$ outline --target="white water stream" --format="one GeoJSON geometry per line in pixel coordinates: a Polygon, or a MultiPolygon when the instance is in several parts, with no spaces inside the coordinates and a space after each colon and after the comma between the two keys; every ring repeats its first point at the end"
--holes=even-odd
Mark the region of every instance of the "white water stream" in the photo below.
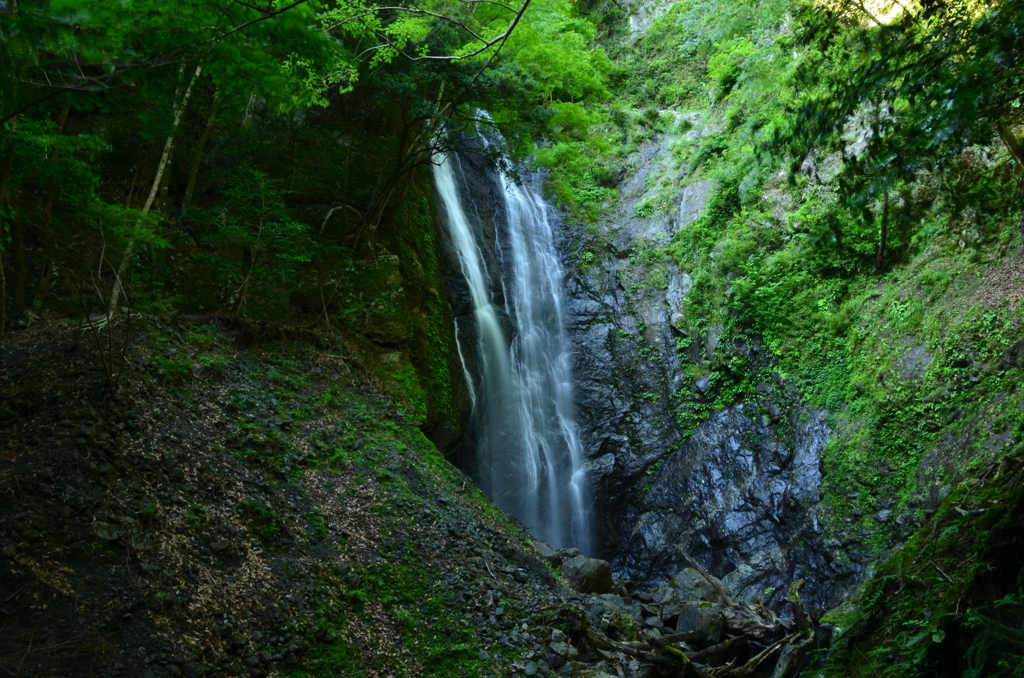
{"type": "MultiPolygon", "coordinates": [[[[492,500],[521,520],[535,536],[557,547],[574,546],[591,555],[594,550],[588,509],[589,494],[582,449],[574,413],[570,354],[563,321],[562,268],[555,247],[548,206],[536,192],[501,177],[506,225],[496,231],[508,241],[498,243],[501,283],[505,293],[504,313],[512,320],[513,334],[507,339],[502,328],[501,311],[493,302],[478,220],[469,216],[463,205],[457,156],[438,157],[434,170],[435,185],[446,214],[448,227],[470,293],[476,326],[478,382],[474,385],[459,344],[459,351],[473,400],[473,415],[467,442],[475,451],[479,484],[492,500]]],[[[467,330],[456,326],[457,336],[467,330]]]]}

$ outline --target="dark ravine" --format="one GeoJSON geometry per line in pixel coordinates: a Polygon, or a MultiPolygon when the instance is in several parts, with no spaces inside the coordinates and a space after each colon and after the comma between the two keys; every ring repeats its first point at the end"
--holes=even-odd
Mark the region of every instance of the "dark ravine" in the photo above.
{"type": "Polygon", "coordinates": [[[88,0],[0,0],[0,35],[4,42],[0,137],[0,677],[118,678],[1020,678],[1024,673],[1024,146],[1024,0],[894,3],[887,22],[863,21],[857,0],[537,0],[515,3],[236,2],[124,0],[101,12],[88,0]],[[511,244],[549,242],[549,229],[520,228],[542,194],[552,206],[558,251],[511,244]],[[454,203],[472,213],[476,233],[445,228],[454,203]],[[439,180],[438,158],[457,153],[459,178],[439,180]],[[501,362],[501,377],[483,405],[484,372],[501,362]],[[544,454],[570,438],[571,465],[544,454]],[[500,177],[519,168],[529,201],[500,177]],[[503,25],[516,31],[479,49],[503,25]],[[484,263],[466,266],[468,241],[484,263]]]}

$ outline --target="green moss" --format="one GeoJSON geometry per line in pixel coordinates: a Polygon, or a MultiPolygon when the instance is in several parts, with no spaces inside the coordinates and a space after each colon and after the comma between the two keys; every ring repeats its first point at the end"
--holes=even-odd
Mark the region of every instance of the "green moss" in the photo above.
{"type": "Polygon", "coordinates": [[[309,528],[310,538],[314,541],[320,541],[324,539],[328,536],[329,532],[322,513],[318,508],[306,515],[309,528]]]}
{"type": "Polygon", "coordinates": [[[906,678],[937,675],[1012,675],[996,667],[1019,666],[1024,659],[1024,638],[1020,634],[1022,618],[1016,599],[1024,572],[1022,525],[1024,518],[1024,491],[1019,484],[1023,460],[1019,451],[1010,461],[986,470],[984,480],[961,483],[935,514],[907,544],[885,562],[849,603],[825,617],[842,629],[825,671],[813,675],[832,677],[887,676],[906,678]]]}
{"type": "Polygon", "coordinates": [[[412,408],[421,423],[442,419],[453,414],[452,391],[452,355],[451,324],[446,315],[447,307],[446,294],[436,244],[437,226],[433,210],[432,192],[429,173],[425,171],[417,174],[400,207],[395,231],[387,242],[390,249],[397,255],[405,292],[404,322],[409,326],[408,355],[415,374],[402,370],[390,372],[412,401],[412,408]]]}
{"type": "MultiPolygon", "coordinates": [[[[363,644],[367,628],[381,633],[381,623],[398,634],[389,638],[390,669],[401,667],[413,674],[449,677],[492,675],[495,662],[502,668],[512,663],[516,651],[501,647],[486,648],[490,654],[498,653],[499,659],[480,659],[482,646],[468,608],[453,599],[453,581],[472,582],[475,576],[461,563],[449,563],[446,572],[438,572],[436,554],[420,550],[427,547],[415,538],[422,512],[436,510],[435,496],[445,497],[445,514],[471,516],[486,523],[490,529],[523,541],[526,536],[440,455],[418,429],[381,420],[373,405],[348,391],[342,406],[351,425],[342,427],[365,436],[366,443],[348,454],[351,482],[372,488],[372,511],[380,516],[386,538],[378,547],[378,558],[371,561],[353,559],[328,578],[343,584],[342,606],[320,610],[320,625],[328,627],[332,640],[315,644],[308,652],[305,667],[290,674],[294,677],[328,675],[366,675],[382,669],[363,644]]],[[[516,619],[519,613],[510,605],[505,609],[509,619],[516,619]]]]}
{"type": "Polygon", "coordinates": [[[276,539],[279,529],[278,519],[271,510],[255,501],[249,500],[238,503],[238,512],[252,533],[261,543],[270,544],[276,539]]]}

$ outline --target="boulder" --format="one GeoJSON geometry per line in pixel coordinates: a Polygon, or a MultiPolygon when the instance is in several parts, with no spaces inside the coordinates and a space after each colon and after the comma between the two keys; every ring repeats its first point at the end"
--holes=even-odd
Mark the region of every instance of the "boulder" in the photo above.
{"type": "Polygon", "coordinates": [[[535,539],[531,541],[541,557],[555,567],[559,567],[562,563],[563,556],[561,551],[555,549],[546,543],[535,539]]]}
{"type": "Polygon", "coordinates": [[[1004,351],[998,362],[998,367],[1003,370],[1008,370],[1017,367],[1024,367],[1024,336],[1004,351]]]}
{"type": "Polygon", "coordinates": [[[663,605],[678,603],[686,601],[695,601],[718,602],[720,597],[711,584],[694,568],[684,568],[667,583],[655,591],[653,602],[663,605]]]}
{"type": "Polygon", "coordinates": [[[116,541],[120,536],[119,531],[113,526],[105,522],[98,522],[95,524],[94,531],[95,535],[101,540],[109,542],[116,541]]]}
{"type": "Polygon", "coordinates": [[[583,555],[579,555],[562,561],[561,570],[571,587],[581,593],[595,593],[599,594],[610,593],[612,589],[612,573],[610,565],[607,561],[591,558],[583,555]]]}
{"type": "Polygon", "coordinates": [[[644,616],[641,604],[634,599],[613,594],[605,594],[597,596],[593,596],[587,609],[588,615],[595,626],[601,627],[618,615],[631,618],[639,624],[643,622],[644,616]]]}
{"type": "Polygon", "coordinates": [[[690,639],[699,644],[713,645],[722,641],[725,625],[725,618],[722,606],[718,604],[709,602],[688,601],[665,607],[663,615],[668,618],[671,614],[677,615],[676,632],[689,634],[690,639]]]}

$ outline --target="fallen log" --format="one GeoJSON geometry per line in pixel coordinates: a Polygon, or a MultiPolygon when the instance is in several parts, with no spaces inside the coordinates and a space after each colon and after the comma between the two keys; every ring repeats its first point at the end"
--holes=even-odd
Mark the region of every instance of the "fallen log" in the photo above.
{"type": "Polygon", "coordinates": [[[718,656],[746,645],[750,638],[747,634],[741,636],[730,638],[718,644],[688,654],[691,661],[703,663],[707,663],[707,660],[718,656]]]}
{"type": "Polygon", "coordinates": [[[790,642],[782,651],[772,674],[772,678],[788,678],[795,674],[804,655],[814,644],[817,631],[817,625],[814,619],[805,612],[798,593],[805,582],[802,578],[792,583],[787,595],[794,613],[799,635],[798,642],[790,642]]]}
{"type": "Polygon", "coordinates": [[[681,548],[676,547],[694,569],[713,587],[723,602],[718,604],[725,619],[725,630],[729,637],[713,645],[700,649],[692,649],[686,642],[695,640],[693,632],[681,632],[658,637],[651,633],[637,641],[615,641],[589,626],[582,633],[588,646],[634,659],[649,668],[644,675],[705,678],[748,678],[758,672],[765,663],[775,658],[774,666],[769,664],[772,678],[793,678],[807,652],[814,646],[818,622],[803,609],[799,594],[804,580],[797,580],[790,587],[788,597],[793,610],[793,622],[780,621],[774,613],[759,602],[753,605],[735,602],[724,584],[705,570],[681,548]],[[755,649],[742,649],[752,644],[763,649],[751,656],[755,649]]]}

